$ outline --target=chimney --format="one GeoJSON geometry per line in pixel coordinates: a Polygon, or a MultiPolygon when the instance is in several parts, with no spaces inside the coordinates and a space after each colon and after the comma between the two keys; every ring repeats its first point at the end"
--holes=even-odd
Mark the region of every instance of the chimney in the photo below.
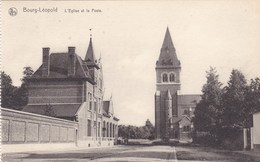
{"type": "Polygon", "coordinates": [[[75,76],[75,64],[76,60],[75,56],[76,58],[75,53],[75,47],[68,47],[68,77],[72,77],[75,76]]]}
{"type": "Polygon", "coordinates": [[[43,55],[42,60],[42,77],[47,77],[49,76],[50,66],[50,55],[49,57],[50,52],[50,48],[43,48],[42,51],[42,57],[43,55]]]}

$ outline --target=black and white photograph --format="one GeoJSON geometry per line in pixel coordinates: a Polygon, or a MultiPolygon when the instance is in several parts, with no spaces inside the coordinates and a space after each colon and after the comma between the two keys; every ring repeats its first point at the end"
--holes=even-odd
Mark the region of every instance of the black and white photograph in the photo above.
{"type": "Polygon", "coordinates": [[[0,111],[1,135],[1,162],[81,162],[85,161],[104,162],[260,162],[260,2],[256,0],[167,0],[157,1],[153,0],[117,1],[108,0],[102,1],[86,0],[2,0],[1,5],[1,107],[0,111]]]}

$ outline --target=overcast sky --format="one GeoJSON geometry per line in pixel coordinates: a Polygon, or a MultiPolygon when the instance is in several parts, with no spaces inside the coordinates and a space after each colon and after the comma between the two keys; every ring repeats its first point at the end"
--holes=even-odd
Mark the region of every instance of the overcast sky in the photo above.
{"type": "Polygon", "coordinates": [[[77,54],[84,58],[88,46],[90,35],[89,29],[92,28],[94,50],[97,58],[101,55],[103,65],[105,92],[106,99],[113,93],[114,109],[121,124],[143,125],[146,119],[150,119],[154,123],[155,64],[158,58],[165,33],[168,25],[182,68],[181,75],[181,93],[186,94],[200,94],[202,85],[206,82],[205,72],[211,66],[216,67],[222,83],[227,83],[232,67],[241,70],[248,80],[260,76],[260,6],[258,0],[228,1],[202,1],[186,1],[162,1],[158,2],[152,1],[126,1],[122,2],[112,1],[85,2],[81,1],[73,2],[68,1],[60,2],[32,2],[8,2],[4,1],[2,11],[3,40],[2,45],[2,69],[12,77],[14,85],[20,85],[20,80],[24,66],[31,66],[35,71],[41,65],[42,53],[42,47],[50,47],[51,52],[66,52],[68,46],[75,46],[77,54]],[[41,13],[23,12],[24,7],[28,9],[37,8],[49,8],[58,7],[58,13],[41,13]],[[65,9],[89,10],[90,12],[78,13],[65,13],[65,9]],[[18,11],[17,16],[10,16],[7,11],[11,7],[15,7],[18,11]],[[103,12],[91,12],[93,9],[98,9],[103,12]]]}

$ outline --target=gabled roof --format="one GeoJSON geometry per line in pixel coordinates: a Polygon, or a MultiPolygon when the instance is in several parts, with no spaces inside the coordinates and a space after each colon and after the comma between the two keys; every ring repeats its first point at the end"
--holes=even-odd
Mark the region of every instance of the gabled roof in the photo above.
{"type": "Polygon", "coordinates": [[[112,117],[113,117],[114,120],[119,121],[119,119],[114,116],[113,107],[112,100],[111,99],[109,100],[103,101],[103,115],[109,118],[112,117]]]}
{"type": "Polygon", "coordinates": [[[178,95],[178,105],[196,105],[201,99],[201,95],[197,95],[193,94],[195,95],[178,95]]]}
{"type": "MultiPolygon", "coordinates": [[[[49,78],[68,78],[68,53],[51,53],[50,56],[50,71],[48,77],[49,78]]],[[[76,54],[75,55],[76,60],[75,67],[75,74],[74,78],[90,79],[91,78],[87,65],[82,61],[81,57],[76,54]]],[[[31,78],[32,79],[42,78],[42,64],[36,71],[31,78]]]]}
{"type": "Polygon", "coordinates": [[[172,124],[173,124],[177,123],[181,121],[183,117],[179,117],[175,116],[177,117],[172,117],[172,124]]]}
{"type": "Polygon", "coordinates": [[[168,26],[167,28],[164,39],[161,50],[160,54],[159,59],[156,64],[158,66],[165,66],[180,67],[180,62],[177,57],[174,45],[173,44],[171,36],[169,30],[168,26]]]}
{"type": "Polygon", "coordinates": [[[191,120],[188,116],[184,115],[182,116],[178,116],[180,117],[175,116],[177,117],[173,116],[172,119],[172,124],[178,123],[184,119],[185,118],[189,120],[190,122],[191,120]]]}
{"type": "Polygon", "coordinates": [[[108,117],[110,117],[109,111],[110,105],[110,101],[103,101],[103,114],[108,117]]]}
{"type": "Polygon", "coordinates": [[[75,116],[78,111],[79,107],[80,109],[81,104],[59,104],[55,105],[53,104],[47,105],[47,104],[45,105],[28,105],[24,107],[22,111],[38,114],[42,115],[46,115],[46,112],[48,108],[50,108],[56,116],[56,117],[61,118],[70,118],[75,116]]]}

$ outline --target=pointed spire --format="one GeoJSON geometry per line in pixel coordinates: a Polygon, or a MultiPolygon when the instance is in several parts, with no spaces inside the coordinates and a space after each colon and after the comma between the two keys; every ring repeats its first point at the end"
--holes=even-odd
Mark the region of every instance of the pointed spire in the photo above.
{"type": "Polygon", "coordinates": [[[114,113],[113,102],[112,98],[112,94],[111,92],[110,101],[110,107],[109,111],[113,117],[114,113]]]}
{"type": "Polygon", "coordinates": [[[168,25],[167,27],[164,39],[162,47],[162,49],[168,49],[166,48],[170,49],[170,48],[174,50],[175,52],[175,50],[172,40],[169,30],[168,25]]]}
{"type": "Polygon", "coordinates": [[[89,44],[85,58],[85,61],[93,63],[95,63],[95,59],[93,47],[92,42],[92,37],[90,37],[90,41],[89,44]]]}
{"type": "Polygon", "coordinates": [[[173,44],[169,29],[168,27],[167,27],[163,43],[162,45],[160,54],[159,59],[157,63],[157,65],[162,66],[167,66],[180,67],[180,62],[177,57],[174,45],[173,44]]]}
{"type": "Polygon", "coordinates": [[[168,88],[167,93],[166,99],[170,100],[171,98],[172,100],[172,97],[169,89],[168,88]]]}

